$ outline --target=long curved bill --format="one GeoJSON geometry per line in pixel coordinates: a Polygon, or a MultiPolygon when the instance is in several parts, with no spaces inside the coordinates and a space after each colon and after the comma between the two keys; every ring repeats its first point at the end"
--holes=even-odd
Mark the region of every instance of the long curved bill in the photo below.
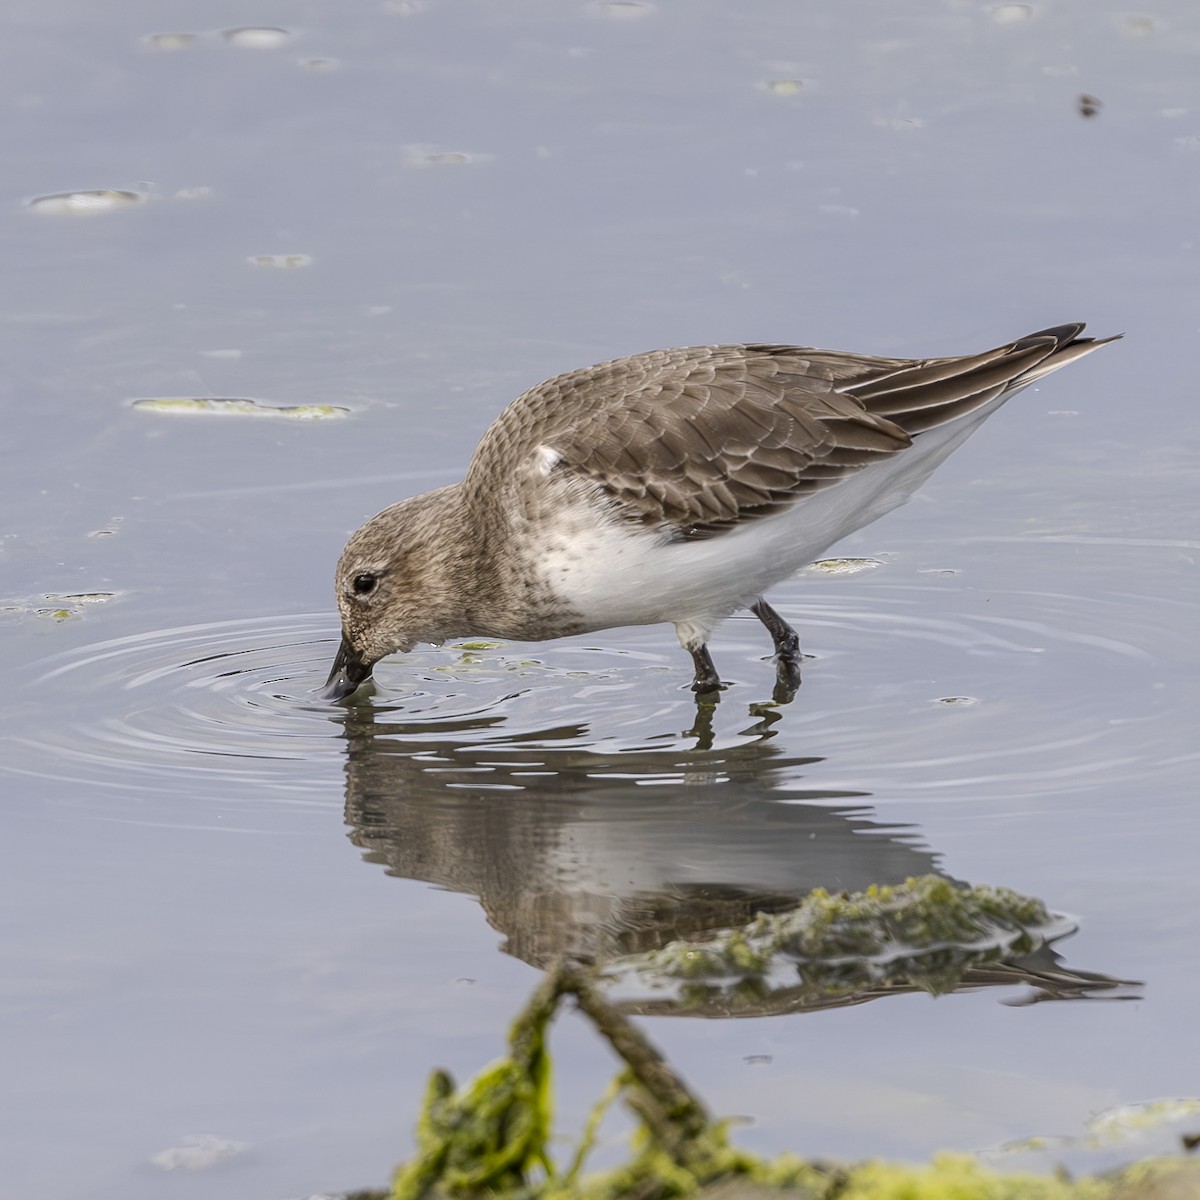
{"type": "Polygon", "coordinates": [[[373,664],[365,662],[356,650],[343,636],[322,694],[324,698],[334,701],[340,700],[350,695],[371,675],[373,664]]]}

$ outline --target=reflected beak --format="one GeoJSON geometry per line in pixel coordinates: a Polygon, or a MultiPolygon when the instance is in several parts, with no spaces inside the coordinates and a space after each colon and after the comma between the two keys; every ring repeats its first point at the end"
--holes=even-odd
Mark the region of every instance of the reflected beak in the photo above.
{"type": "Polygon", "coordinates": [[[344,636],[343,636],[323,692],[323,697],[329,700],[338,701],[352,694],[371,674],[373,664],[366,663],[344,636]]]}

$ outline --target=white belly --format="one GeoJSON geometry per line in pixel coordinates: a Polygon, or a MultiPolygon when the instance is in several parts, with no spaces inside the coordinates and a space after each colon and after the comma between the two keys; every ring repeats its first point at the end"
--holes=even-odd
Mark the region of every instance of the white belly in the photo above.
{"type": "Polygon", "coordinates": [[[558,597],[580,614],[589,630],[664,622],[679,625],[680,635],[707,637],[707,632],[728,614],[751,603],[771,586],[819,557],[836,542],[906,501],[942,460],[958,446],[1003,400],[997,400],[962,420],[921,434],[912,446],[782,510],[708,539],[670,542],[655,532],[616,522],[583,501],[563,506],[546,532],[549,536],[537,562],[543,580],[558,597]]]}

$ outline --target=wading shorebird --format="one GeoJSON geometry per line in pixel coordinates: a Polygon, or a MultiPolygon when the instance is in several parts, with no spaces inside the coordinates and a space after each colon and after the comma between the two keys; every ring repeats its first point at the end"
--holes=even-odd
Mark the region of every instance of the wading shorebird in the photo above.
{"type": "Polygon", "coordinates": [[[484,434],[462,482],[398,502],[371,518],[350,537],[336,569],[336,591],[343,635],[324,694],[341,700],[368,679],[377,660],[395,652],[466,635],[537,641],[622,626],[670,622],[694,663],[693,691],[715,694],[722,686],[706,645],[716,624],[736,610],[749,607],[774,639],[778,698],[789,698],[801,681],[798,634],[764,599],[766,589],[816,559],[833,544],[907,500],[939,464],[1012,394],[1112,340],[1080,337],[1085,325],[1067,324],[1034,333],[982,354],[914,360],[771,344],[730,344],[652,351],[571,372],[536,385],[509,405],[484,434]]]}

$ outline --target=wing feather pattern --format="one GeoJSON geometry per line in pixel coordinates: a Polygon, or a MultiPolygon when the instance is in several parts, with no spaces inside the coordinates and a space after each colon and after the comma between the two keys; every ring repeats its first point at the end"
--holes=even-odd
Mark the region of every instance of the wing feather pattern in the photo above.
{"type": "Polygon", "coordinates": [[[514,401],[489,430],[472,460],[471,472],[505,476],[500,464],[524,461],[546,446],[558,457],[553,474],[593,487],[623,519],[685,538],[709,537],[771,512],[904,449],[924,431],[961,418],[1103,343],[1080,336],[1081,323],[1041,331],[983,354],[922,360],[893,359],[789,346],[760,344],[703,346],[651,352],[572,372],[539,384],[514,401]]]}

